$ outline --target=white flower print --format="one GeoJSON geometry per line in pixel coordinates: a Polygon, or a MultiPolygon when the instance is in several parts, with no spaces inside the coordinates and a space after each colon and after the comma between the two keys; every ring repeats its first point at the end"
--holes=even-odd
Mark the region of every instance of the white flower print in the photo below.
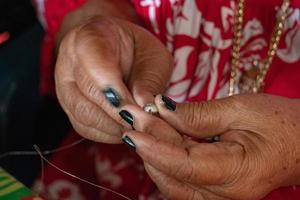
{"type": "Polygon", "coordinates": [[[287,63],[294,63],[299,61],[300,59],[300,53],[299,49],[300,45],[300,9],[291,9],[291,12],[288,17],[285,24],[286,37],[284,38],[285,44],[285,48],[279,49],[277,52],[278,57],[282,60],[287,63]]]}
{"type": "Polygon", "coordinates": [[[116,188],[120,186],[122,184],[122,180],[120,176],[112,169],[112,165],[110,160],[106,159],[100,159],[98,156],[96,159],[96,171],[100,182],[108,182],[108,183],[112,188],[116,188]]]}
{"type": "Polygon", "coordinates": [[[159,8],[161,4],[161,0],[141,0],[140,5],[144,7],[149,7],[148,12],[150,22],[151,21],[154,32],[157,34],[159,33],[159,30],[157,22],[156,13],[156,9],[158,6],[159,8]]]}
{"type": "Polygon", "coordinates": [[[79,187],[73,183],[66,180],[58,180],[60,179],[56,180],[55,181],[48,185],[48,192],[50,199],[73,200],[84,200],[84,198],[80,192],[79,187]],[[67,194],[66,196],[63,195],[64,191],[68,193],[67,194]]]}

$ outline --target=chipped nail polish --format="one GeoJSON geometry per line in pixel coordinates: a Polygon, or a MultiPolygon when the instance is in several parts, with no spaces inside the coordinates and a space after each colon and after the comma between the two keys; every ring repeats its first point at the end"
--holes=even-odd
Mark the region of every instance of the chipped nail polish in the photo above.
{"type": "Polygon", "coordinates": [[[127,136],[126,136],[122,138],[122,141],[130,147],[134,149],[136,149],[136,146],[132,140],[127,136]]]}
{"type": "Polygon", "coordinates": [[[113,89],[112,88],[108,88],[104,90],[103,93],[108,101],[115,107],[119,107],[120,105],[120,101],[121,101],[120,97],[117,92],[113,89]]]}
{"type": "Polygon", "coordinates": [[[175,111],[176,109],[176,102],[174,101],[170,98],[166,96],[162,96],[162,100],[164,103],[165,107],[171,111],[175,111]]]}
{"type": "Polygon", "coordinates": [[[119,112],[119,114],[122,118],[123,119],[129,124],[132,126],[133,126],[133,117],[128,111],[124,110],[123,110],[119,112]]]}

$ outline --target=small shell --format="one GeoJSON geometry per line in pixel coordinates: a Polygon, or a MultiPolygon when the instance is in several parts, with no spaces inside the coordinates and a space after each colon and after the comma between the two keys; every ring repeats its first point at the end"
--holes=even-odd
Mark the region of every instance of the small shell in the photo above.
{"type": "Polygon", "coordinates": [[[143,109],[144,109],[144,111],[149,113],[152,114],[157,114],[158,113],[158,109],[156,105],[153,103],[148,103],[150,104],[146,104],[143,109]]]}

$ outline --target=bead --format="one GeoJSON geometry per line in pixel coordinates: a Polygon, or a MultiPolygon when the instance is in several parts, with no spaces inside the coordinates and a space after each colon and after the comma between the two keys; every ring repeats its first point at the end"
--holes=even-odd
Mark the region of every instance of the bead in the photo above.
{"type": "Polygon", "coordinates": [[[145,110],[143,111],[153,114],[157,114],[158,113],[158,109],[156,105],[153,103],[148,103],[150,104],[146,104],[143,109],[145,110]]]}

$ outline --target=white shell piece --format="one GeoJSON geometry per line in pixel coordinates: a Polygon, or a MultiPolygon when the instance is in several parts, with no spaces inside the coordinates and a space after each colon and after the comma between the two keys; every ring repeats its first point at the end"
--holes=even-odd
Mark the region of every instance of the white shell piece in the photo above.
{"type": "Polygon", "coordinates": [[[153,103],[148,103],[150,104],[146,104],[144,107],[144,111],[149,113],[154,114],[158,113],[158,109],[156,105],[153,103]]]}

